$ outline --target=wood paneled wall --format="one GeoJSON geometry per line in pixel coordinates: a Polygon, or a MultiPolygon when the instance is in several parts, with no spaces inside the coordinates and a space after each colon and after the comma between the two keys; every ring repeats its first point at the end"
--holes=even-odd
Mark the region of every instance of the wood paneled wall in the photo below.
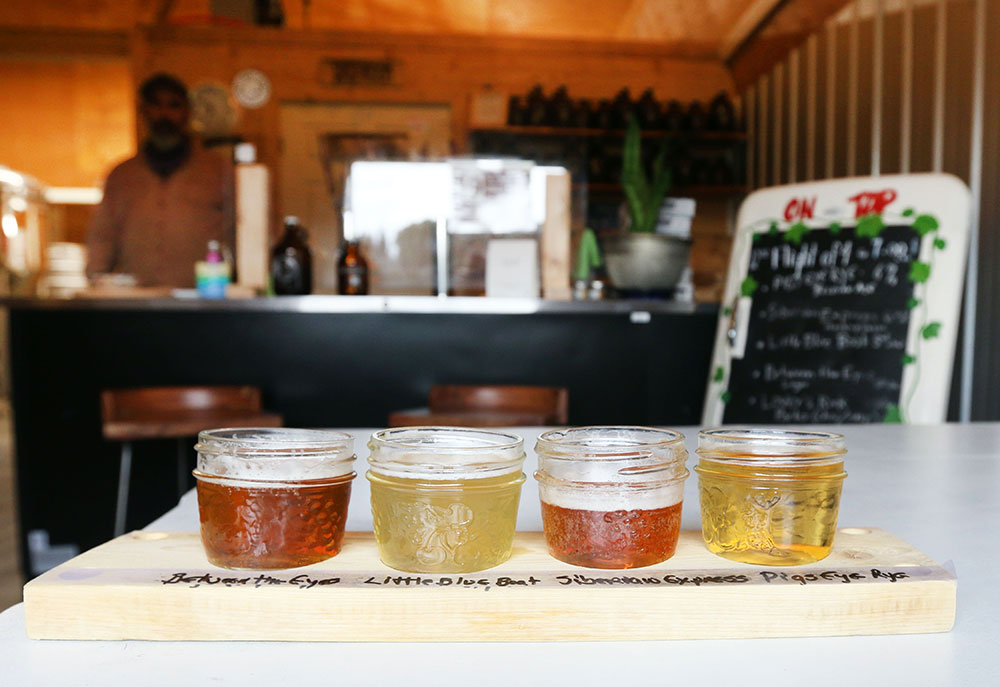
{"type": "Polygon", "coordinates": [[[0,163],[33,176],[49,186],[100,186],[112,164],[135,153],[135,124],[133,84],[128,58],[85,57],[51,58],[0,56],[0,163]]]}
{"type": "MultiPolygon", "coordinates": [[[[314,31],[166,27],[143,29],[135,42],[134,64],[137,80],[161,69],[178,75],[193,85],[210,80],[227,85],[238,71],[251,66],[266,72],[275,90],[269,103],[257,110],[242,110],[236,132],[258,146],[260,160],[277,172],[280,149],[278,117],[280,102],[441,103],[452,107],[452,150],[462,153],[467,135],[470,102],[476,93],[491,90],[507,94],[522,94],[538,83],[550,91],[564,83],[573,97],[611,97],[625,85],[635,94],[652,87],[661,99],[707,100],[722,90],[732,91],[733,83],[721,60],[672,60],[655,48],[633,44],[443,36],[349,34],[314,31]],[[331,58],[389,59],[396,65],[392,85],[382,87],[333,87],[320,79],[322,61],[331,58]]],[[[275,197],[275,219],[286,211],[275,197]]],[[[711,229],[725,234],[725,222],[713,224],[711,229]]]]}
{"type": "MultiPolygon", "coordinates": [[[[975,304],[974,333],[960,340],[953,400],[965,399],[965,416],[974,420],[1000,420],[1000,304],[1000,273],[994,268],[1000,261],[1000,0],[857,0],[750,84],[743,94],[752,121],[748,171],[753,186],[762,187],[805,180],[886,173],[940,171],[954,174],[972,186],[978,219],[976,251],[971,260],[975,304]],[[982,142],[975,140],[977,114],[982,122],[982,142]],[[982,98],[976,90],[977,69],[982,72],[982,98]]],[[[963,417],[962,404],[954,401],[949,417],[963,417]]]]}
{"type": "Polygon", "coordinates": [[[456,142],[465,138],[469,99],[477,92],[492,89],[507,93],[524,93],[537,82],[550,89],[565,83],[574,97],[612,97],[617,90],[626,85],[636,94],[652,86],[661,98],[708,99],[721,90],[732,90],[733,83],[721,60],[675,60],[652,48],[627,44],[437,36],[380,35],[287,30],[196,28],[152,28],[139,31],[134,58],[137,79],[159,70],[172,71],[193,84],[213,80],[227,85],[240,69],[254,66],[269,75],[275,91],[270,103],[259,110],[242,112],[239,133],[258,143],[266,162],[277,152],[277,103],[283,101],[446,103],[452,106],[456,142]],[[320,81],[321,61],[331,58],[390,59],[396,64],[394,84],[384,87],[333,87],[320,81]]]}

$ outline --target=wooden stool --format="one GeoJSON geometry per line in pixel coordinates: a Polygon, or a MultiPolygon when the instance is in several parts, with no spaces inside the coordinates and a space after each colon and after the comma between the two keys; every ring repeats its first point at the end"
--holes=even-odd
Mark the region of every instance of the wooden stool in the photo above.
{"type": "Polygon", "coordinates": [[[480,427],[561,425],[568,423],[568,390],[560,387],[528,386],[510,386],[436,385],[430,390],[428,407],[394,412],[389,415],[389,427],[428,425],[438,425],[480,427]]]}
{"type": "Polygon", "coordinates": [[[120,470],[114,530],[115,537],[123,534],[128,503],[132,453],[132,441],[142,439],[177,438],[177,461],[178,497],[183,496],[187,483],[187,457],[189,449],[184,439],[193,436],[206,429],[230,427],[278,427],[282,425],[282,415],[262,412],[259,389],[247,386],[229,386],[225,387],[159,387],[102,391],[101,397],[102,417],[102,432],[105,439],[121,442],[120,470]]]}

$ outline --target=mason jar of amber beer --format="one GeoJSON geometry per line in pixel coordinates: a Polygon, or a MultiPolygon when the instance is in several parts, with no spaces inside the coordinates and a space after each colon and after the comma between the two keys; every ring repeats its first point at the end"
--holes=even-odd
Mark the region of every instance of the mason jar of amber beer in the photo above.
{"type": "Polygon", "coordinates": [[[591,568],[624,569],[653,565],[671,557],[675,552],[680,530],[684,480],[688,475],[683,435],[675,431],[633,426],[595,426],[554,430],[543,433],[535,444],[539,467],[535,475],[539,488],[544,534],[549,552],[554,558],[572,564],[591,568]]]}
{"type": "Polygon", "coordinates": [[[341,432],[284,428],[209,429],[199,434],[196,476],[202,540],[209,561],[217,566],[234,569],[282,569],[312,564],[337,555],[342,545],[352,482],[355,476],[353,438],[341,432]]]}
{"type": "Polygon", "coordinates": [[[412,572],[461,573],[483,570],[505,562],[511,555],[521,488],[525,478],[521,468],[525,457],[522,438],[512,434],[459,427],[408,427],[378,431],[371,437],[368,478],[371,488],[371,504],[376,542],[382,562],[395,569],[412,572]]]}
{"type": "Polygon", "coordinates": [[[845,442],[842,435],[825,432],[751,428],[747,429],[715,429],[702,431],[699,436],[699,463],[694,469],[698,474],[703,536],[708,549],[721,557],[744,563],[776,566],[812,563],[827,557],[833,545],[843,481],[846,476],[844,469],[845,442]]]}

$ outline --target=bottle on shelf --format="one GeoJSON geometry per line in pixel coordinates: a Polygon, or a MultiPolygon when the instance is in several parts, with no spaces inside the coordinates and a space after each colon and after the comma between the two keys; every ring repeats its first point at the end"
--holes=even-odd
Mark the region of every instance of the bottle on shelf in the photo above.
{"type": "Polygon", "coordinates": [[[592,111],[590,127],[596,129],[610,129],[612,126],[612,105],[610,99],[600,99],[592,111]]]}
{"type": "Polygon", "coordinates": [[[617,129],[625,129],[628,125],[629,119],[635,110],[635,105],[631,98],[629,88],[625,87],[617,93],[612,103],[612,125],[617,129]]]}
{"type": "Polygon", "coordinates": [[[730,131],[736,129],[736,118],[735,107],[724,90],[718,94],[709,104],[709,128],[716,131],[730,131]]]}
{"type": "Polygon", "coordinates": [[[574,112],[572,126],[579,128],[587,128],[591,126],[591,122],[593,115],[591,101],[587,99],[580,99],[576,101],[576,106],[574,112]]]}
{"type": "Polygon", "coordinates": [[[311,252],[307,243],[307,233],[296,216],[287,216],[284,223],[284,234],[271,253],[271,274],[274,293],[278,295],[309,295],[312,291],[312,271],[311,252]]]}
{"type": "Polygon", "coordinates": [[[548,123],[549,117],[549,102],[545,96],[541,85],[537,85],[526,95],[526,111],[525,124],[532,126],[544,126],[548,123]]]}
{"type": "Polygon", "coordinates": [[[507,124],[514,126],[523,126],[526,122],[526,107],[520,96],[515,95],[510,97],[508,107],[508,115],[507,124]]]}
{"type": "Polygon", "coordinates": [[[207,246],[206,257],[204,261],[197,262],[195,266],[196,289],[200,297],[220,299],[226,297],[226,290],[230,280],[230,267],[223,257],[221,245],[217,240],[209,240],[207,246]]]}
{"type": "Polygon", "coordinates": [[[661,129],[662,128],[668,131],[677,132],[682,130],[685,125],[685,112],[681,103],[676,100],[670,100],[663,114],[661,129]]]}
{"type": "Polygon", "coordinates": [[[655,99],[654,94],[652,89],[647,89],[642,94],[636,104],[636,112],[638,121],[642,130],[650,130],[659,129],[661,122],[661,109],[659,104],[655,99]]]}
{"type": "Polygon", "coordinates": [[[693,101],[689,106],[686,119],[687,129],[693,132],[702,132],[708,127],[708,114],[700,101],[693,101]]]}
{"type": "Polygon", "coordinates": [[[342,295],[367,295],[369,290],[369,269],[367,261],[361,253],[358,241],[345,240],[342,245],[341,254],[337,267],[338,293],[342,295]]]}
{"type": "Polygon", "coordinates": [[[551,99],[549,109],[550,110],[549,123],[551,126],[562,127],[567,127],[572,126],[575,115],[574,103],[569,97],[566,86],[562,85],[556,90],[551,99]]]}

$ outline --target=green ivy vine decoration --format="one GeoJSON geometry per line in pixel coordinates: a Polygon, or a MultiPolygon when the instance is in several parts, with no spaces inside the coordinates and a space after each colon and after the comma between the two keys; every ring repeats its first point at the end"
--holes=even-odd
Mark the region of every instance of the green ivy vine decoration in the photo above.
{"type": "MultiPolygon", "coordinates": [[[[927,341],[940,337],[942,322],[929,322],[927,309],[928,281],[932,273],[936,255],[947,247],[946,241],[935,235],[931,243],[929,260],[925,262],[916,260],[912,263],[909,278],[914,284],[914,294],[908,303],[912,310],[918,310],[918,326],[919,336],[915,345],[918,350],[906,352],[903,357],[903,364],[913,364],[913,379],[910,388],[906,391],[902,409],[900,409],[898,421],[887,412],[884,422],[908,422],[908,416],[913,397],[919,383],[921,370],[919,350],[923,341],[927,341]]],[[[921,239],[939,229],[939,222],[935,216],[928,214],[917,214],[911,207],[904,211],[905,217],[913,217],[912,226],[921,239]]]]}

